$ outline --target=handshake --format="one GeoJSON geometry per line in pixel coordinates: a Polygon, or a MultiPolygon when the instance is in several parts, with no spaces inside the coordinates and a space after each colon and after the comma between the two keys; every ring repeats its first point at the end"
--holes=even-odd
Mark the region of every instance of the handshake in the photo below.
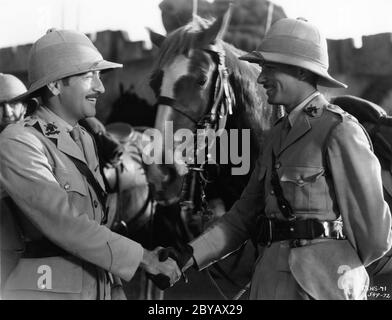
{"type": "Polygon", "coordinates": [[[186,283],[187,279],[183,271],[193,265],[193,248],[187,244],[180,248],[175,248],[171,247],[165,248],[159,247],[152,251],[144,249],[143,258],[140,266],[146,271],[147,275],[159,289],[164,290],[172,286],[182,277],[186,283]]]}

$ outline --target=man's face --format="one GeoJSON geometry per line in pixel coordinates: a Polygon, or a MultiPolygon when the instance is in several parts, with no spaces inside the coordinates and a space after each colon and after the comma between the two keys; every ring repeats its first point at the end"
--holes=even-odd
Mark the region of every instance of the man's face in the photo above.
{"type": "Polygon", "coordinates": [[[0,103],[0,130],[2,129],[9,124],[18,122],[23,119],[26,112],[26,106],[22,103],[20,102],[12,103],[2,102],[4,103],[0,103]]]}
{"type": "Polygon", "coordinates": [[[86,73],[70,77],[59,82],[59,86],[60,92],[58,96],[64,112],[69,120],[74,121],[78,121],[87,117],[95,116],[96,112],[96,104],[98,96],[103,93],[105,90],[100,78],[100,71],[92,71],[86,73]]]}
{"type": "Polygon", "coordinates": [[[257,81],[260,84],[265,88],[268,99],[268,103],[278,105],[290,106],[296,103],[294,100],[297,94],[296,93],[298,82],[299,81],[296,75],[296,68],[292,66],[276,63],[268,62],[264,62],[260,64],[262,70],[257,81]]]}

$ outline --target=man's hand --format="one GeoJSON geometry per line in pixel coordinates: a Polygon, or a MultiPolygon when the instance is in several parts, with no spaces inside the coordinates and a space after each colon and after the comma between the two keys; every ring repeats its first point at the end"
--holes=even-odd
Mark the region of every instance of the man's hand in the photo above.
{"type": "Polygon", "coordinates": [[[173,259],[169,257],[163,261],[159,256],[159,252],[164,248],[158,247],[153,251],[149,251],[145,249],[143,253],[143,258],[140,266],[149,274],[155,284],[161,289],[165,289],[170,286],[174,285],[181,277],[181,271],[176,263],[173,259]]]}

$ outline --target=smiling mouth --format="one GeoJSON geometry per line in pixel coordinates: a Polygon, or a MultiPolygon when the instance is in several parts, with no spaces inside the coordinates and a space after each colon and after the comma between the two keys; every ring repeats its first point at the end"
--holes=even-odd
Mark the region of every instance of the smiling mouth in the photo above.
{"type": "Polygon", "coordinates": [[[96,103],[97,102],[97,98],[96,97],[92,98],[94,97],[87,97],[87,100],[91,102],[96,103]]]}

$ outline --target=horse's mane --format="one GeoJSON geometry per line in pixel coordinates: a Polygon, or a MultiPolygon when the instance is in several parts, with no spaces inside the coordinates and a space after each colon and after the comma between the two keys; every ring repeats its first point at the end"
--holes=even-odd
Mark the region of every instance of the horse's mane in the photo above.
{"type": "Polygon", "coordinates": [[[166,40],[161,45],[155,66],[153,69],[158,70],[162,69],[164,66],[168,65],[173,61],[176,56],[183,54],[187,55],[189,51],[193,48],[195,40],[195,36],[202,31],[207,29],[213,22],[215,20],[206,19],[196,16],[194,21],[190,22],[184,26],[177,29],[168,35],[166,40]]]}

